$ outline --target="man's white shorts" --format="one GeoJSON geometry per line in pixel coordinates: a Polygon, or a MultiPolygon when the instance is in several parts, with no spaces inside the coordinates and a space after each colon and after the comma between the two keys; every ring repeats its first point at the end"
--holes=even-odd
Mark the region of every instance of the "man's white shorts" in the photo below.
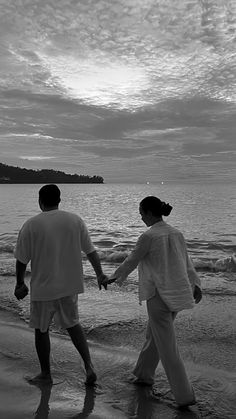
{"type": "Polygon", "coordinates": [[[51,323],[53,318],[54,318],[56,324],[60,326],[61,328],[66,329],[70,328],[74,326],[79,322],[78,309],[78,295],[69,296],[63,297],[59,299],[47,301],[31,301],[30,310],[30,319],[29,326],[35,329],[39,329],[43,333],[47,331],[51,323]]]}

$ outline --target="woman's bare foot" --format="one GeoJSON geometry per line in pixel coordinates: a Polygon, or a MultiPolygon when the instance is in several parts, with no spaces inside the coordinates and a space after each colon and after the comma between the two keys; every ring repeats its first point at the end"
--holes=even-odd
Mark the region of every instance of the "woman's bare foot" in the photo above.
{"type": "Polygon", "coordinates": [[[36,376],[31,378],[32,377],[26,377],[26,380],[31,384],[52,384],[53,382],[51,375],[52,374],[46,373],[41,373],[37,375],[36,376]]]}
{"type": "Polygon", "coordinates": [[[127,380],[130,384],[133,384],[141,386],[152,386],[153,384],[153,382],[140,378],[136,377],[132,377],[127,380]]]}
{"type": "Polygon", "coordinates": [[[195,398],[193,400],[187,403],[183,404],[178,404],[178,408],[180,409],[184,409],[183,410],[188,408],[188,407],[196,404],[197,402],[195,398]]]}

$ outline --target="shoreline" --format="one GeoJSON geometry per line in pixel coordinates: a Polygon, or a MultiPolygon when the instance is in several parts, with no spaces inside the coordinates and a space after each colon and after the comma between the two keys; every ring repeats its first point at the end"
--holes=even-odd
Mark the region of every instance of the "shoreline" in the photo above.
{"type": "Polygon", "coordinates": [[[176,321],[176,333],[179,346],[189,376],[194,386],[198,402],[196,406],[191,407],[188,412],[180,412],[172,398],[162,366],[158,366],[154,390],[164,394],[160,400],[153,400],[146,388],[138,389],[126,381],[130,375],[144,340],[147,319],[144,305],[140,307],[135,296],[133,298],[127,297],[129,317],[126,321],[121,312],[123,299],[122,292],[116,295],[117,300],[116,304],[109,299],[115,293],[105,294],[89,288],[80,299],[80,319],[87,335],[92,357],[98,376],[98,386],[96,390],[86,391],[84,384],[84,374],[81,362],[67,335],[51,332],[52,352],[52,374],[56,383],[50,390],[31,386],[24,380],[24,375],[35,375],[38,371],[38,362],[34,347],[34,333],[19,315],[4,308],[0,310],[0,364],[2,372],[0,379],[0,417],[7,419],[27,419],[33,417],[54,419],[88,417],[99,419],[108,419],[131,418],[131,413],[140,419],[145,418],[144,412],[150,412],[151,419],[159,417],[163,419],[181,418],[192,419],[203,418],[232,419],[236,409],[236,360],[235,347],[236,341],[235,320],[235,310],[236,296],[204,295],[202,302],[192,310],[187,310],[178,314],[176,321]],[[112,324],[105,323],[113,314],[112,324]],[[37,416],[37,409],[45,412],[37,416]],[[13,407],[12,398],[17,401],[13,407]]]}
{"type": "MultiPolygon", "coordinates": [[[[233,350],[236,345],[236,294],[221,295],[216,293],[210,295],[207,290],[203,297],[202,301],[191,310],[185,310],[178,313],[175,322],[175,327],[178,344],[184,359],[189,359],[193,357],[196,361],[201,363],[203,359],[207,361],[208,365],[218,368],[223,365],[226,370],[232,371],[232,365],[236,365],[236,355],[233,350]]],[[[106,291],[98,291],[96,287],[86,284],[84,293],[79,295],[79,318],[88,338],[98,343],[106,344],[118,347],[125,347],[140,351],[145,338],[147,319],[146,304],[139,305],[137,295],[129,293],[117,286],[106,291]]],[[[1,283],[0,308],[11,311],[25,323],[29,315],[29,295],[19,303],[12,295],[15,279],[10,277],[1,283]]],[[[51,329],[58,335],[65,335],[55,326],[51,329]]]]}

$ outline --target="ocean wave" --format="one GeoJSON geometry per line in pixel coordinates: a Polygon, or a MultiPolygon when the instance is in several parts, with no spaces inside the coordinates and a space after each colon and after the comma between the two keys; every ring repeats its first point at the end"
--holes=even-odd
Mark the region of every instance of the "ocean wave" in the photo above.
{"type": "MultiPolygon", "coordinates": [[[[215,260],[203,258],[204,259],[192,258],[195,269],[199,271],[220,272],[236,272],[236,254],[231,256],[223,257],[215,260]]],[[[116,250],[112,249],[104,251],[97,251],[102,261],[114,263],[122,263],[129,254],[129,253],[125,248],[125,246],[121,246],[116,250]]]]}
{"type": "Polygon", "coordinates": [[[206,260],[207,259],[193,259],[193,263],[196,270],[202,271],[219,272],[236,272],[236,255],[232,255],[232,256],[223,257],[216,260],[215,261],[210,259],[206,260]]]}
{"type": "MultiPolygon", "coordinates": [[[[5,264],[7,265],[2,264],[0,267],[0,276],[4,277],[8,277],[15,276],[15,263],[10,263],[12,264],[5,264]]],[[[26,273],[26,277],[30,275],[31,273],[30,268],[27,267],[26,273]]]]}
{"type": "Polygon", "coordinates": [[[12,254],[14,251],[14,245],[9,243],[9,244],[7,243],[3,243],[5,244],[1,244],[0,247],[0,254],[3,253],[8,253],[12,254]]]}
{"type": "MultiPolygon", "coordinates": [[[[233,256],[228,256],[217,259],[204,258],[192,258],[193,263],[196,270],[200,272],[219,272],[232,273],[236,272],[236,255],[231,255],[233,256]]],[[[98,254],[102,262],[117,265],[123,262],[130,253],[125,246],[117,246],[116,249],[98,250],[98,254]]],[[[10,259],[5,259],[1,261],[0,268],[0,276],[11,276],[15,275],[15,262],[14,258],[10,259]]],[[[28,266],[27,273],[30,273],[30,269],[28,266]]],[[[84,260],[86,260],[86,256],[84,256],[84,260]]],[[[7,254],[7,248],[6,251],[7,254]]]]}
{"type": "Polygon", "coordinates": [[[123,250],[118,250],[116,251],[98,251],[98,254],[101,260],[107,262],[116,263],[120,263],[124,261],[128,255],[128,252],[123,250]]]}
{"type": "Polygon", "coordinates": [[[236,253],[236,245],[229,240],[221,240],[221,242],[212,241],[200,240],[187,240],[187,248],[191,250],[200,252],[212,250],[219,251],[219,250],[228,253],[232,253],[232,254],[236,253]]]}
{"type": "Polygon", "coordinates": [[[230,296],[236,296],[236,291],[232,289],[225,289],[227,288],[221,289],[210,289],[208,288],[203,290],[203,294],[218,296],[223,296],[221,297],[230,296]]]}

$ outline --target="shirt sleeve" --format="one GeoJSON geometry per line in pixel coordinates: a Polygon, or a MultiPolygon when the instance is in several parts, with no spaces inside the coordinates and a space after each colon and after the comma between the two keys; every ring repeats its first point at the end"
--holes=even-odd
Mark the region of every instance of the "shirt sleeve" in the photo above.
{"type": "Polygon", "coordinates": [[[141,260],[145,257],[148,252],[150,248],[150,241],[151,241],[150,237],[146,234],[142,234],[137,241],[137,242],[134,249],[131,253],[119,267],[114,273],[112,276],[113,277],[119,278],[118,283],[122,283],[127,277],[138,265],[141,260]]]}
{"type": "Polygon", "coordinates": [[[31,255],[30,236],[30,231],[28,223],[25,223],[22,227],[18,235],[17,242],[14,251],[14,255],[17,260],[24,264],[28,264],[31,259],[31,255]]]}
{"type": "Polygon", "coordinates": [[[199,277],[195,269],[192,261],[188,254],[187,255],[187,271],[189,280],[193,289],[195,285],[196,285],[201,288],[201,282],[199,277]]]}
{"type": "Polygon", "coordinates": [[[95,251],[95,248],[93,244],[89,235],[88,229],[87,229],[86,225],[82,219],[81,221],[81,246],[82,250],[86,255],[95,251]]]}
{"type": "Polygon", "coordinates": [[[186,267],[187,271],[188,278],[192,288],[193,290],[195,285],[196,285],[201,288],[201,282],[199,277],[195,269],[192,261],[188,253],[187,248],[186,242],[183,235],[182,236],[182,232],[179,237],[181,249],[182,249],[183,258],[185,258],[186,267]]]}

